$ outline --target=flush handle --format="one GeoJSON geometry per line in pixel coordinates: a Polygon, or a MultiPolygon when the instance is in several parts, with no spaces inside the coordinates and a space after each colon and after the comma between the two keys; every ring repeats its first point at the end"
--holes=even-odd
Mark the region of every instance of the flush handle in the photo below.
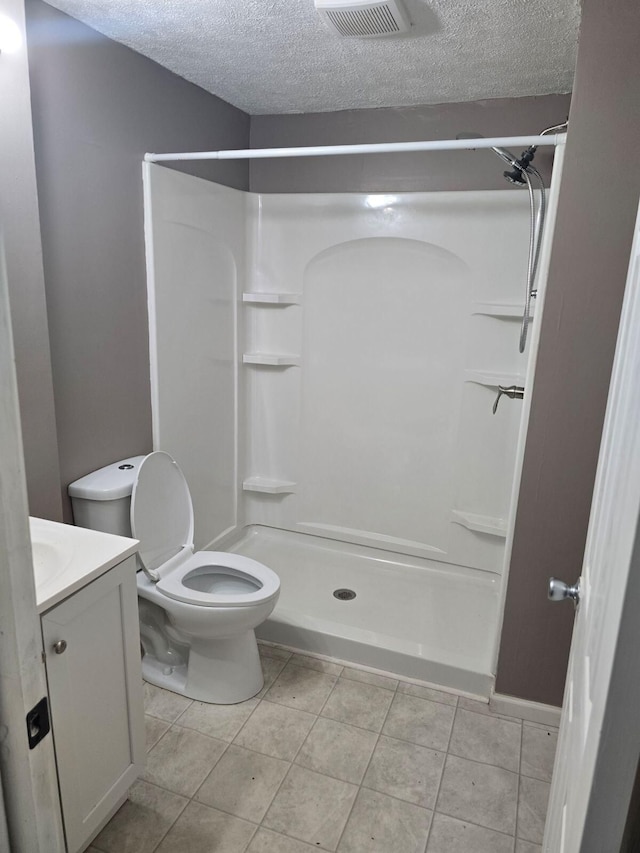
{"type": "Polygon", "coordinates": [[[59,640],[53,644],[53,649],[55,653],[59,655],[64,653],[67,648],[67,642],[64,640],[59,640]]]}
{"type": "Polygon", "coordinates": [[[524,387],[515,385],[507,386],[498,385],[498,394],[493,406],[493,414],[496,414],[500,400],[503,395],[508,397],[511,399],[522,399],[524,396],[524,387]]]}
{"type": "Polygon", "coordinates": [[[569,585],[551,576],[549,580],[548,599],[555,602],[569,599],[573,601],[575,607],[579,605],[581,591],[580,586],[580,579],[573,585],[569,585]]]}

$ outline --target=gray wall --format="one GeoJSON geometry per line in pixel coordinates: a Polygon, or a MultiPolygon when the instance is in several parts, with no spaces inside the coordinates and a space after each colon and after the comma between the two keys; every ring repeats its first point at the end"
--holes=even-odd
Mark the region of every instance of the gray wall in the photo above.
{"type": "MultiPolygon", "coordinates": [[[[251,148],[328,144],[449,139],[464,131],[473,131],[489,136],[534,134],[567,118],[570,95],[551,96],[505,99],[430,106],[373,109],[297,115],[258,115],[251,118],[251,148]]],[[[441,152],[313,158],[257,160],[251,162],[251,190],[259,192],[374,192],[432,190],[510,189],[501,174],[505,167],[492,151],[480,150],[473,152],[441,152]]],[[[546,175],[553,157],[549,149],[540,149],[535,162],[546,175]]]]}
{"type": "MultiPolygon", "coordinates": [[[[61,480],[66,519],[70,518],[65,486],[76,477],[123,457],[151,450],[151,427],[141,167],[144,152],[248,147],[249,116],[38,0],[26,0],[35,146],[61,480]]],[[[234,187],[248,188],[248,166],[244,162],[223,164],[210,162],[183,169],[234,187]]],[[[33,324],[29,340],[38,343],[39,327],[33,324]]],[[[28,446],[26,459],[33,468],[34,447],[28,446]]],[[[55,449],[47,446],[47,457],[55,461],[55,449]]],[[[54,428],[46,434],[55,440],[54,428]]]]}
{"type": "MultiPolygon", "coordinates": [[[[12,54],[2,53],[0,68],[0,114],[5,117],[0,135],[0,228],[4,234],[17,372],[19,385],[22,430],[29,490],[29,507],[32,515],[57,519],[61,517],[56,431],[39,223],[30,103],[29,79],[26,52],[22,50],[12,54]]],[[[5,0],[2,11],[24,28],[24,5],[22,0],[5,0]]]]}
{"type": "Polygon", "coordinates": [[[550,605],[545,598],[547,579],[551,574],[572,582],[580,573],[600,439],[640,190],[640,171],[629,164],[640,138],[640,53],[637,42],[640,25],[640,4],[635,0],[584,0],[577,68],[537,368],[523,472],[498,669],[497,691],[552,704],[561,704],[574,612],[570,606],[550,605]]]}

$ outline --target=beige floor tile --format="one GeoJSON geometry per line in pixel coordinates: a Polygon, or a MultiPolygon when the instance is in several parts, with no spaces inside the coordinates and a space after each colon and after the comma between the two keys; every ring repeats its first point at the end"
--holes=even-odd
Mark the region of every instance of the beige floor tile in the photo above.
{"type": "Polygon", "coordinates": [[[263,698],[287,664],[287,661],[281,658],[269,657],[262,657],[261,662],[264,680],[264,683],[262,688],[255,698],[259,699],[263,698]]]}
{"type": "Polygon", "coordinates": [[[95,839],[94,844],[101,853],[151,853],[189,802],[186,799],[140,780],[129,790],[129,798],[95,839]]]}
{"type": "Polygon", "coordinates": [[[173,726],[163,736],[148,754],[144,778],[148,781],[173,792],[189,797],[193,795],[212,769],[228,745],[221,741],[178,726],[173,726]]]}
{"type": "Polygon", "coordinates": [[[402,693],[452,706],[456,706],[458,702],[458,696],[432,688],[401,681],[398,687],[398,691],[402,693]]]}
{"type": "Polygon", "coordinates": [[[274,757],[292,761],[311,729],[316,718],[314,715],[263,700],[256,709],[234,740],[234,744],[274,757]]]}
{"type": "Polygon", "coordinates": [[[455,708],[450,706],[401,693],[396,693],[383,729],[385,735],[418,744],[439,751],[446,751],[448,744],[455,712],[455,708]]]}
{"type": "Polygon", "coordinates": [[[289,707],[317,714],[321,709],[334,686],[337,680],[335,676],[319,672],[287,663],[285,667],[265,695],[267,700],[289,707]]]}
{"type": "Polygon", "coordinates": [[[186,709],[191,704],[192,700],[185,697],[157,687],[145,682],[143,688],[145,713],[160,719],[170,722],[174,722],[186,709]]]}
{"type": "Polygon", "coordinates": [[[283,659],[285,662],[291,658],[293,652],[276,646],[272,646],[259,642],[258,645],[259,652],[261,657],[267,657],[283,659]]]}
{"type": "Polygon", "coordinates": [[[329,661],[300,654],[294,653],[290,659],[289,663],[299,666],[305,667],[332,675],[339,676],[344,668],[343,666],[329,661]]]}
{"type": "Polygon", "coordinates": [[[546,730],[557,735],[559,732],[559,727],[555,725],[548,725],[528,720],[523,720],[523,724],[532,727],[546,730]]]}
{"type": "Polygon", "coordinates": [[[521,728],[520,724],[491,716],[472,712],[459,708],[456,713],[449,749],[449,753],[465,758],[498,766],[518,773],[520,756],[521,728]]]}
{"type": "Polygon", "coordinates": [[[501,768],[475,762],[449,755],[446,760],[445,768],[436,807],[437,811],[453,817],[510,835],[515,835],[517,796],[517,775],[501,768]]]}
{"type": "Polygon", "coordinates": [[[432,816],[432,812],[412,804],[400,801],[379,793],[362,788],[359,793],[338,849],[338,853],[423,853],[432,816]]]}
{"type": "Polygon", "coordinates": [[[290,766],[287,762],[236,746],[231,744],[195,795],[198,801],[247,820],[258,823],[262,820],[290,766]]]}
{"type": "Polygon", "coordinates": [[[316,846],[309,845],[297,839],[290,838],[261,827],[254,837],[246,853],[311,853],[320,849],[316,846]]]}
{"type": "Polygon", "coordinates": [[[331,851],[335,851],[358,790],[356,786],[316,773],[305,768],[293,765],[290,770],[266,815],[263,822],[265,827],[331,851]]]}
{"type": "Polygon", "coordinates": [[[207,735],[230,743],[258,705],[259,700],[254,698],[241,703],[230,705],[218,705],[195,701],[190,706],[178,719],[177,724],[183,727],[195,730],[207,735]]]}
{"type": "Polygon", "coordinates": [[[550,788],[549,783],[531,778],[521,776],[520,781],[518,801],[518,812],[517,837],[538,844],[542,843],[550,788]]]}
{"type": "Polygon", "coordinates": [[[337,721],[378,732],[380,731],[394,696],[393,692],[383,688],[341,678],[337,684],[321,712],[323,717],[328,717],[337,721]]]}
{"type": "Polygon", "coordinates": [[[319,717],[296,758],[296,763],[316,771],[356,785],[361,782],[370,759],[378,737],[376,733],[357,728],[332,720],[319,717]]]}
{"type": "Polygon", "coordinates": [[[399,740],[381,736],[363,782],[364,786],[389,795],[430,809],[434,808],[445,758],[445,754],[399,740]]]}
{"type": "Polygon", "coordinates": [[[256,826],[240,819],[195,802],[191,801],[157,849],[156,853],[245,853],[248,846],[256,830],[256,826]]]}
{"type": "Polygon", "coordinates": [[[515,853],[542,853],[542,846],[520,839],[516,839],[515,853]]]}
{"type": "Polygon", "coordinates": [[[341,676],[346,679],[369,684],[375,686],[395,691],[398,686],[398,680],[387,676],[383,676],[364,670],[348,667],[344,667],[341,676]]]}
{"type": "Polygon", "coordinates": [[[514,840],[512,836],[507,835],[482,827],[457,820],[448,816],[436,813],[433,820],[426,853],[512,853],[514,840]]]}
{"type": "Polygon", "coordinates": [[[458,703],[458,707],[470,711],[516,722],[521,722],[518,718],[497,713],[490,707],[488,703],[463,697],[459,697],[458,703]]]}
{"type": "Polygon", "coordinates": [[[557,731],[553,729],[546,729],[535,727],[525,723],[523,727],[522,740],[522,754],[520,771],[523,775],[550,782],[552,774],[557,744],[557,731]]]}
{"type": "Polygon", "coordinates": [[[158,741],[168,729],[170,725],[170,723],[148,715],[145,715],[146,752],[148,752],[158,741]]]}

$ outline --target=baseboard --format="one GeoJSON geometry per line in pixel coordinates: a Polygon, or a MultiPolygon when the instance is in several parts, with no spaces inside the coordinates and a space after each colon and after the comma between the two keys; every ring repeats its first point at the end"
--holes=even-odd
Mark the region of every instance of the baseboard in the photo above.
{"type": "Polygon", "coordinates": [[[527,721],[559,728],[562,708],[526,700],[511,696],[493,693],[489,705],[495,712],[527,721]]]}

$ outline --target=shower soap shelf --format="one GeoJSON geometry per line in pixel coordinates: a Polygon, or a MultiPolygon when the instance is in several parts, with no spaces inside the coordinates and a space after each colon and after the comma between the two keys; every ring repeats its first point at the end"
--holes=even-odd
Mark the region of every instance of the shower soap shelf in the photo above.
{"type": "Polygon", "coordinates": [[[506,538],[507,532],[507,524],[504,519],[456,510],[452,510],[451,515],[451,521],[464,527],[474,532],[482,533],[506,538]]]}
{"type": "Polygon", "coordinates": [[[295,492],[296,483],[291,481],[261,477],[259,476],[253,476],[243,481],[243,490],[273,495],[288,494],[295,492]]]}
{"type": "Polygon", "coordinates": [[[524,385],[524,378],[521,374],[501,373],[488,371],[472,370],[465,370],[464,375],[464,381],[482,385],[493,388],[498,388],[499,385],[507,386],[508,385],[524,385]]]}
{"type": "Polygon", "coordinates": [[[284,306],[289,305],[300,304],[300,294],[288,293],[249,292],[243,294],[243,302],[257,304],[280,305],[284,306]]]}
{"type": "Polygon", "coordinates": [[[299,365],[300,361],[299,356],[290,354],[266,353],[245,353],[243,356],[243,364],[283,367],[294,366],[299,365]]]}
{"type": "MultiPolygon", "coordinates": [[[[524,304],[492,302],[474,302],[472,313],[476,315],[482,315],[505,319],[516,320],[521,320],[524,312],[524,304]]],[[[534,303],[532,299],[530,311],[531,317],[534,312],[534,303]]]]}

